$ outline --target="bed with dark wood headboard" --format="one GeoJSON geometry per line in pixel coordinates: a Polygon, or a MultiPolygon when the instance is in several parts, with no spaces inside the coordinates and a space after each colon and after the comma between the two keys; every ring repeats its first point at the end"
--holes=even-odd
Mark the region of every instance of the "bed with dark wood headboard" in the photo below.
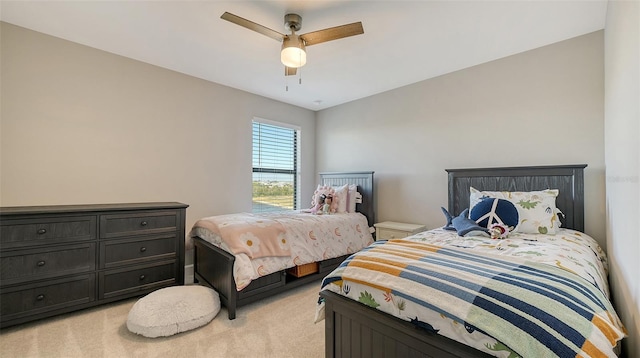
{"type": "Polygon", "coordinates": [[[469,206],[469,197],[470,187],[485,191],[533,191],[551,188],[560,190],[556,202],[556,207],[564,214],[563,227],[571,228],[580,231],[584,231],[584,169],[587,164],[577,165],[525,167],[488,168],[465,169],[447,169],[448,175],[448,202],[449,212],[457,214],[469,206]]]}
{"type": "MultiPolygon", "coordinates": [[[[488,354],[438,334],[427,333],[409,322],[395,317],[328,290],[322,290],[320,295],[324,302],[326,357],[369,357],[373,356],[390,357],[484,357],[488,354]]],[[[561,226],[581,231],[584,227],[584,183],[583,176],[585,165],[576,165],[463,169],[447,169],[448,177],[448,212],[458,214],[469,207],[470,186],[485,191],[532,191],[553,188],[560,189],[556,205],[564,214],[561,226]]]]}
{"type": "MultiPolygon", "coordinates": [[[[319,280],[339,265],[348,255],[344,255],[318,262],[318,272],[301,277],[294,277],[284,270],[266,275],[254,280],[246,287],[238,292],[233,274],[235,256],[200,237],[194,235],[193,239],[194,249],[194,278],[196,282],[212,287],[219,293],[222,304],[227,308],[229,319],[235,319],[237,308],[315,280],[319,280]]],[[[373,171],[365,172],[332,172],[320,173],[320,185],[336,187],[346,184],[356,184],[358,192],[362,195],[362,202],[356,205],[356,211],[362,214],[367,218],[368,226],[372,228],[375,221],[375,201],[373,175],[373,171]]]]}

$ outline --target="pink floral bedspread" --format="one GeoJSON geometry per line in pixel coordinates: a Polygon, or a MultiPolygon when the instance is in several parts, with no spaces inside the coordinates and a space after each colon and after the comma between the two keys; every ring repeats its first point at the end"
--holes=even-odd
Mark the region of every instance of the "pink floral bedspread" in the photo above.
{"type": "Polygon", "coordinates": [[[286,239],[285,228],[280,222],[249,213],[239,213],[226,215],[214,216],[201,219],[196,222],[193,226],[207,229],[220,236],[231,252],[236,255],[242,253],[253,259],[255,258],[271,256],[291,256],[291,252],[289,244],[286,239]]]}
{"type": "MultiPolygon", "coordinates": [[[[233,250],[221,236],[222,232],[216,232],[205,225],[194,225],[189,237],[197,236],[218,247],[231,253],[235,256],[234,269],[234,278],[238,292],[247,286],[252,280],[287,268],[355,253],[373,242],[366,217],[359,213],[349,213],[326,215],[315,215],[296,211],[290,212],[255,214],[243,214],[253,216],[254,220],[272,221],[281,224],[284,228],[284,239],[289,247],[281,246],[283,250],[289,249],[292,253],[287,256],[269,256],[253,257],[244,249],[234,254],[233,250]]],[[[259,247],[263,245],[264,241],[260,241],[259,247]]]]}

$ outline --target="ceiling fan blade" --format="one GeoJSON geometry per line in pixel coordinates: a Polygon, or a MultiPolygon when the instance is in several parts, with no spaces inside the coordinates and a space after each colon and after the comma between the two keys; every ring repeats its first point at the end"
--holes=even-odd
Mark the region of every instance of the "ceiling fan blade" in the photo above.
{"type": "Polygon", "coordinates": [[[325,29],[312,32],[301,35],[300,36],[305,42],[305,46],[309,46],[329,41],[352,36],[361,34],[365,33],[364,32],[361,21],[349,24],[343,25],[325,29]]]}
{"type": "Polygon", "coordinates": [[[285,66],[285,76],[297,75],[296,74],[297,70],[296,68],[288,67],[285,66]]]}
{"type": "Polygon", "coordinates": [[[286,35],[261,25],[228,12],[222,13],[221,19],[223,19],[257,32],[281,42],[286,35]]]}

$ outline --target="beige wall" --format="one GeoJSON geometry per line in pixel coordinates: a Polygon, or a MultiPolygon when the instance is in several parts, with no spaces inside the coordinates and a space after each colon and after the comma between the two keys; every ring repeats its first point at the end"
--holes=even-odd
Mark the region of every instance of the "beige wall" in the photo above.
{"type": "Polygon", "coordinates": [[[435,78],[321,111],[317,114],[317,147],[316,162],[318,171],[348,169],[375,170],[377,197],[377,221],[389,220],[422,223],[431,228],[444,226],[444,218],[439,208],[447,205],[447,181],[446,168],[564,164],[588,164],[585,174],[586,232],[605,245],[604,197],[603,100],[603,32],[600,31],[435,78]]]}
{"type": "Polygon", "coordinates": [[[640,164],[640,3],[636,1],[609,1],[608,6],[605,33],[605,144],[607,223],[607,241],[610,264],[610,282],[616,308],[627,328],[629,336],[624,342],[626,357],[640,357],[640,236],[637,223],[640,216],[640,192],[639,188],[640,164]]]}
{"type": "Polygon", "coordinates": [[[179,201],[190,205],[187,211],[187,228],[203,216],[251,210],[251,119],[257,117],[290,123],[301,126],[302,197],[310,199],[316,184],[314,157],[315,141],[314,112],[223,86],[8,24],[1,23],[1,144],[0,205],[5,206],[162,201],[179,201]]]}
{"type": "Polygon", "coordinates": [[[302,126],[302,201],[311,196],[318,171],[348,170],[376,170],[379,219],[424,223],[433,228],[444,224],[439,206],[446,206],[446,168],[586,163],[586,231],[609,248],[612,265],[612,284],[620,313],[634,336],[628,341],[628,351],[638,356],[638,235],[625,224],[638,218],[638,206],[625,200],[630,191],[638,192],[638,166],[628,165],[638,151],[638,140],[628,128],[638,133],[638,82],[625,81],[628,72],[638,77],[638,69],[626,59],[638,60],[637,30],[638,4],[610,2],[606,33],[598,32],[478,66],[335,107],[317,113],[6,24],[1,23],[0,92],[0,206],[155,201],[180,201],[188,204],[187,227],[202,216],[250,210],[251,118],[259,117],[302,126]],[[606,39],[607,79],[605,94],[603,52],[606,39]],[[605,203],[605,148],[607,153],[607,199],[605,203]]]}

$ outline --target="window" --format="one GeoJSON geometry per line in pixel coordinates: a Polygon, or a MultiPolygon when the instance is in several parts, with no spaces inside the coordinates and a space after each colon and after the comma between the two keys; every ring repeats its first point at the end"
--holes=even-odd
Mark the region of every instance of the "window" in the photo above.
{"type": "Polygon", "coordinates": [[[297,167],[298,145],[298,135],[299,129],[285,125],[261,120],[253,120],[253,129],[253,212],[263,212],[289,210],[296,210],[298,173],[297,167]]]}

